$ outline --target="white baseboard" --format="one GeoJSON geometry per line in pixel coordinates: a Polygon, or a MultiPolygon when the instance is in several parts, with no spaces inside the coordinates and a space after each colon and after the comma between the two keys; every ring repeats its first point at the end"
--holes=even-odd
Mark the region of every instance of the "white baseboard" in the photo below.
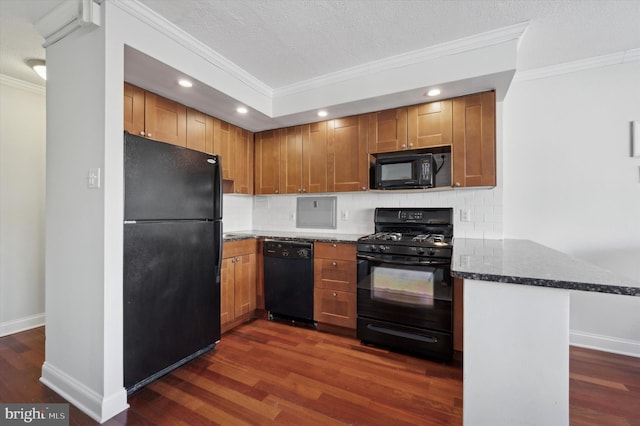
{"type": "Polygon", "coordinates": [[[40,381],[96,421],[102,423],[119,413],[125,410],[129,407],[125,388],[123,387],[111,395],[106,396],[102,396],[59,369],[46,362],[42,365],[42,374],[40,381]]]}
{"type": "Polygon", "coordinates": [[[43,313],[0,323],[0,337],[6,336],[12,334],[27,330],[41,326],[45,324],[45,313],[43,313]]]}
{"type": "Polygon", "coordinates": [[[640,358],[640,342],[638,341],[619,338],[589,333],[581,331],[570,330],[570,345],[580,347],[629,356],[640,358]]]}

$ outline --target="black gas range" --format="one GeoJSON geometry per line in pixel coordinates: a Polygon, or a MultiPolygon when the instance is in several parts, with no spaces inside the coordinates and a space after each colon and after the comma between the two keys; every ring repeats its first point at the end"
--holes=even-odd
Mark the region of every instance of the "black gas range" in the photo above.
{"type": "Polygon", "coordinates": [[[357,306],[358,314],[357,336],[365,343],[379,345],[422,356],[447,360],[451,358],[453,342],[452,283],[450,268],[453,244],[453,208],[376,208],[374,216],[375,233],[361,238],[357,241],[358,275],[357,306]]]}

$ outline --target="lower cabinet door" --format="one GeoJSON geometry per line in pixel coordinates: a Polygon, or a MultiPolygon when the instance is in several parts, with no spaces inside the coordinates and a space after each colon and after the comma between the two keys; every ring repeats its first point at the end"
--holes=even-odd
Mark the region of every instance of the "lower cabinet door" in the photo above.
{"type": "Polygon", "coordinates": [[[354,293],[338,291],[330,289],[316,288],[314,294],[314,310],[317,322],[325,323],[353,329],[356,329],[356,297],[354,293]]]}

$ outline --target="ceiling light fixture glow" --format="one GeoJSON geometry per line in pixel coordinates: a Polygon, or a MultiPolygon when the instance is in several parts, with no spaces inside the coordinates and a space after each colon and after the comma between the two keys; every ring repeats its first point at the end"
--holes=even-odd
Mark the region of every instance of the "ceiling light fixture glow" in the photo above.
{"type": "Polygon", "coordinates": [[[236,109],[237,112],[241,114],[246,114],[248,111],[249,110],[245,107],[243,107],[241,106],[236,109]]]}
{"type": "Polygon", "coordinates": [[[179,85],[186,88],[190,88],[193,87],[193,83],[190,81],[186,79],[179,79],[178,82],[179,85]]]}
{"type": "Polygon", "coordinates": [[[434,88],[436,89],[431,89],[427,92],[427,96],[432,97],[440,95],[441,92],[440,89],[434,88]]]}
{"type": "Polygon", "coordinates": [[[324,110],[319,110],[321,111],[318,111],[317,115],[320,117],[326,117],[328,114],[328,112],[324,110]]]}
{"type": "Polygon", "coordinates": [[[27,65],[33,69],[42,79],[46,81],[46,63],[44,60],[38,59],[30,59],[26,61],[27,65]]]}

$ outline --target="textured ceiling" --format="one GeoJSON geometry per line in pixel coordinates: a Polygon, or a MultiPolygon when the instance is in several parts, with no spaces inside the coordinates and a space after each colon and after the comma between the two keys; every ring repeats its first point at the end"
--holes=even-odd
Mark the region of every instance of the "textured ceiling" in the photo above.
{"type": "MultiPolygon", "coordinates": [[[[519,49],[517,68],[521,71],[632,49],[640,47],[640,0],[309,0],[139,0],[273,89],[277,89],[291,84],[399,54],[526,21],[531,22],[519,49]]],[[[42,40],[31,25],[63,0],[0,0],[0,73],[36,84],[44,84],[24,63],[27,58],[45,58],[42,40]]]]}

